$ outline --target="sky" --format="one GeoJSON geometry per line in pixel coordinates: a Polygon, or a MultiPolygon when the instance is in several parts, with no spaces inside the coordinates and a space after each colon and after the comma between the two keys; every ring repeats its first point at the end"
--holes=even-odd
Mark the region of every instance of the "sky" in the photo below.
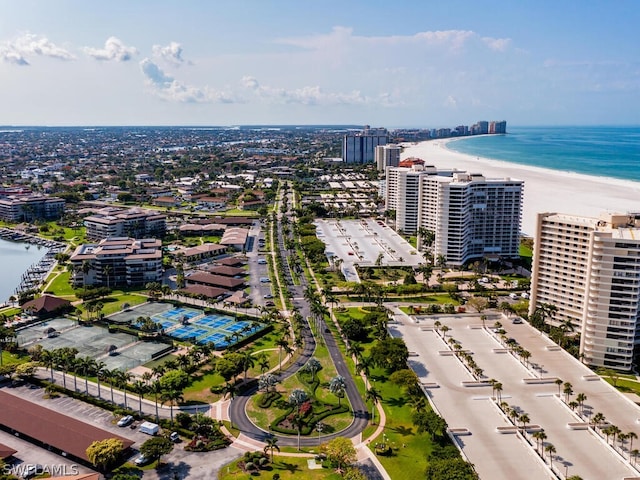
{"type": "Polygon", "coordinates": [[[534,0],[501,1],[421,0],[370,1],[350,0],[177,0],[0,0],[0,125],[169,125],[344,124],[399,127],[438,128],[472,124],[479,120],[507,120],[508,125],[639,125],[640,104],[640,56],[637,27],[640,23],[640,2],[633,0],[608,1],[534,0]]]}

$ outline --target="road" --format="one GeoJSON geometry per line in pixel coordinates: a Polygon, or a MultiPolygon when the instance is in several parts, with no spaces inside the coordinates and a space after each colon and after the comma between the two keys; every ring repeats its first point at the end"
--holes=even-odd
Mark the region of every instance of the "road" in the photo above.
{"type": "MultiPolygon", "coordinates": [[[[368,415],[366,406],[359,394],[351,374],[343,358],[335,339],[322,319],[319,323],[319,332],[339,375],[344,377],[346,385],[346,395],[352,407],[354,414],[354,420],[347,429],[329,435],[300,438],[300,446],[315,446],[335,437],[342,437],[351,438],[361,433],[368,424],[368,415]]],[[[310,306],[304,296],[304,292],[308,285],[306,277],[302,275],[296,276],[299,284],[294,286],[291,269],[285,269],[285,287],[288,291],[297,309],[306,321],[301,333],[304,346],[297,360],[277,376],[280,382],[293,375],[301,368],[314,353],[316,346],[316,340],[309,326],[308,319],[311,315],[310,306]]],[[[240,431],[247,436],[256,440],[262,441],[272,434],[257,427],[246,415],[246,405],[253,394],[257,393],[255,388],[242,394],[233,399],[229,408],[229,415],[231,420],[240,431]]],[[[276,244],[278,252],[284,260],[290,255],[285,246],[285,240],[283,234],[282,214],[278,213],[276,230],[277,234],[276,244]]],[[[293,446],[299,444],[296,436],[278,435],[279,445],[286,445],[293,446]]],[[[292,215],[290,210],[287,215],[292,215]]]]}

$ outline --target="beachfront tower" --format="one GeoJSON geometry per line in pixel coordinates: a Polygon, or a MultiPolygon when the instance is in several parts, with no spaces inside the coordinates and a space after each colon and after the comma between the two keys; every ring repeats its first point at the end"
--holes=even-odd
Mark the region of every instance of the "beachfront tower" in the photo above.
{"type": "Polygon", "coordinates": [[[400,160],[401,147],[397,145],[393,144],[388,144],[386,145],[378,145],[375,149],[375,162],[377,166],[377,170],[380,172],[384,172],[387,166],[398,167],[400,160]]]}
{"type": "Polygon", "coordinates": [[[634,362],[634,351],[640,343],[640,332],[638,328],[640,316],[640,214],[604,214],[599,218],[584,217],[553,213],[538,214],[531,289],[530,316],[543,304],[553,305],[558,309],[552,318],[547,316],[545,322],[557,326],[569,321],[580,336],[580,352],[584,363],[594,367],[605,367],[626,371],[631,370],[634,362]]]}
{"type": "Polygon", "coordinates": [[[365,126],[363,130],[359,132],[346,134],[343,138],[342,153],[343,163],[373,163],[375,158],[375,148],[380,145],[386,145],[389,139],[389,135],[387,130],[383,128],[372,128],[365,126]]]}
{"type": "Polygon", "coordinates": [[[396,212],[396,229],[407,234],[416,234],[422,228],[433,232],[435,236],[433,257],[445,256],[448,265],[461,266],[474,259],[518,258],[522,210],[523,181],[509,178],[487,178],[480,174],[434,168],[417,164],[411,167],[387,168],[385,208],[396,212]]]}

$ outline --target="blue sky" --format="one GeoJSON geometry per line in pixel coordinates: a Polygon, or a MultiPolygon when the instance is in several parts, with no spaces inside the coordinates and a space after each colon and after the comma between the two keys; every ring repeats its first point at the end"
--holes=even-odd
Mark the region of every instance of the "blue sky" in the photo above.
{"type": "Polygon", "coordinates": [[[499,2],[449,1],[290,1],[264,0],[156,1],[0,0],[0,125],[226,125],[249,124],[366,124],[390,127],[449,127],[481,120],[507,120],[510,125],[547,125],[640,124],[640,65],[637,27],[640,23],[640,1],[516,1],[499,2]]]}

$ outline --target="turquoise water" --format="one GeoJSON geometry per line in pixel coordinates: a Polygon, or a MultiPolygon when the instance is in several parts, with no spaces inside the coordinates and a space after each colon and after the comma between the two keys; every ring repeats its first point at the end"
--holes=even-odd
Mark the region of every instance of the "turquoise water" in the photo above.
{"type": "Polygon", "coordinates": [[[3,272],[0,276],[0,304],[6,302],[9,297],[13,295],[16,288],[19,284],[22,276],[28,269],[32,265],[38,262],[48,251],[44,248],[39,248],[35,245],[31,245],[7,241],[0,239],[0,260],[3,272]]]}
{"type": "Polygon", "coordinates": [[[508,127],[508,134],[491,136],[469,137],[448,143],[447,148],[466,154],[521,164],[590,175],[640,181],[640,127],[579,127],[508,127]]]}

